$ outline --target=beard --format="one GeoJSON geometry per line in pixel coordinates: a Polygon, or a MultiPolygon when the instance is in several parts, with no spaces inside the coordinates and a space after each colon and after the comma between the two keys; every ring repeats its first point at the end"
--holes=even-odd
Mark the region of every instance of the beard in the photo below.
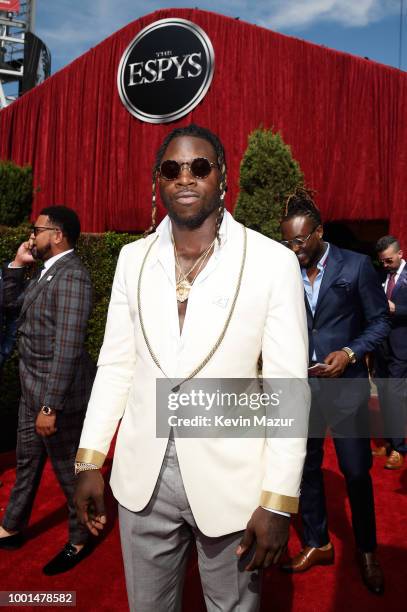
{"type": "Polygon", "coordinates": [[[46,261],[50,256],[49,254],[51,250],[51,246],[52,245],[48,244],[43,247],[39,250],[35,245],[31,250],[32,256],[33,256],[35,260],[46,261]]]}
{"type": "Polygon", "coordinates": [[[193,215],[185,217],[178,214],[178,213],[174,208],[171,201],[167,198],[163,197],[161,193],[161,198],[170,218],[178,227],[193,230],[198,229],[211,214],[220,207],[221,204],[218,192],[212,199],[204,203],[198,211],[193,215]]]}

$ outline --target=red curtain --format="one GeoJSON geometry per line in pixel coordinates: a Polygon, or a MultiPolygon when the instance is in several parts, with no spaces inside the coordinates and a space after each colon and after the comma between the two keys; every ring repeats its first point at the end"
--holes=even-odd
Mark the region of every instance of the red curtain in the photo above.
{"type": "Polygon", "coordinates": [[[157,11],[133,22],[107,39],[0,113],[0,158],[33,165],[37,192],[33,215],[49,203],[64,203],[79,211],[84,231],[138,230],[148,227],[150,220],[151,190],[151,171],[155,152],[166,133],[174,127],[194,121],[217,132],[226,147],[229,170],[228,208],[233,209],[238,192],[239,165],[250,131],[261,125],[279,130],[303,169],[308,186],[314,188],[325,220],[390,219],[390,230],[403,240],[407,232],[407,217],[404,200],[407,189],[407,128],[404,120],[407,106],[407,75],[395,69],[272,32],[265,29],[213,13],[190,9],[170,9],[157,11]],[[216,68],[211,88],[202,103],[189,115],[170,125],[154,125],[140,122],[128,113],[119,99],[116,84],[117,67],[122,53],[136,34],[150,22],[175,15],[195,22],[207,32],[215,48],[216,68]]]}

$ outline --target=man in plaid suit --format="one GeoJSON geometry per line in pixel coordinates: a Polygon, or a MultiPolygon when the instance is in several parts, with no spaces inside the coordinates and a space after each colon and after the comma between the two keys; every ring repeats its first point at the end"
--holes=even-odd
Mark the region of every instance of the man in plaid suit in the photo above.
{"type": "Polygon", "coordinates": [[[0,529],[0,548],[11,549],[22,545],[21,531],[28,523],[33,503],[47,456],[50,458],[54,471],[67,499],[69,514],[69,541],[61,552],[43,568],[45,574],[52,575],[69,570],[91,551],[86,530],[77,520],[72,499],[74,483],[74,460],[94,376],[94,366],[84,348],[85,335],[92,304],[92,288],[88,273],[73,250],[80,234],[80,223],[75,211],[63,206],[52,206],[42,210],[33,228],[29,240],[21,245],[13,262],[3,269],[5,304],[11,306],[21,302],[21,310],[18,322],[21,389],[17,449],[17,468],[16,481],[0,529]],[[24,291],[24,267],[39,259],[43,264],[24,291]]]}
{"type": "Polygon", "coordinates": [[[13,350],[15,343],[16,317],[13,309],[7,310],[3,307],[3,282],[2,273],[0,269],[0,381],[1,379],[1,374],[4,363],[13,350]]]}
{"type": "MultiPolygon", "coordinates": [[[[10,311],[3,308],[3,282],[2,273],[0,269],[0,385],[2,381],[2,372],[4,363],[13,350],[15,344],[16,330],[16,316],[13,310],[10,311]]],[[[0,479],[0,488],[3,484],[0,479]]]]}

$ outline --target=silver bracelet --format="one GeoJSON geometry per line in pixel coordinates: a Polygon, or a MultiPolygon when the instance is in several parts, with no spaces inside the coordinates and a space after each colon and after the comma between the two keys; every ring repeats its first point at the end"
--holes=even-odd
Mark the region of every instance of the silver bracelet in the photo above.
{"type": "Polygon", "coordinates": [[[94,464],[81,462],[75,462],[75,476],[79,474],[81,472],[88,471],[97,470],[100,468],[94,464]]]}

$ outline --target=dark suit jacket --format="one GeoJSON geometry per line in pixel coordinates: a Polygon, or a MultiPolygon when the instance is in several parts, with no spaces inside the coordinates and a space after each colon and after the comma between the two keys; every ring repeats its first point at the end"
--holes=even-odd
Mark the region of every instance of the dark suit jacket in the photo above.
{"type": "Polygon", "coordinates": [[[391,329],[388,339],[391,351],[395,358],[401,361],[407,361],[407,263],[403,268],[392,294],[391,300],[395,305],[395,313],[390,315],[391,329]]]}
{"type": "MultiPolygon", "coordinates": [[[[20,364],[20,373],[23,401],[37,413],[41,405],[47,405],[58,410],[73,412],[86,410],[95,371],[95,367],[84,348],[87,324],[92,305],[92,287],[88,273],[75,253],[70,253],[57,260],[39,281],[37,274],[25,290],[18,325],[20,364]]],[[[8,305],[16,305],[19,295],[23,289],[24,271],[20,269],[4,268],[5,300],[8,305]]]]}
{"type": "Polygon", "coordinates": [[[367,378],[368,374],[364,359],[365,354],[375,349],[388,335],[390,328],[387,303],[384,293],[370,260],[367,256],[336,247],[331,243],[314,317],[312,315],[306,295],[305,299],[307,314],[309,341],[309,354],[310,362],[315,348],[317,361],[322,362],[327,355],[346,346],[351,348],[357,356],[357,362],[347,367],[339,382],[328,383],[332,389],[332,413],[337,413],[339,404],[345,415],[357,409],[361,402],[366,400],[368,393],[367,378]]]}
{"type": "Polygon", "coordinates": [[[6,359],[10,354],[14,348],[16,335],[16,320],[17,314],[15,309],[6,309],[3,304],[3,282],[2,273],[0,269],[0,369],[1,369],[6,359]]]}

